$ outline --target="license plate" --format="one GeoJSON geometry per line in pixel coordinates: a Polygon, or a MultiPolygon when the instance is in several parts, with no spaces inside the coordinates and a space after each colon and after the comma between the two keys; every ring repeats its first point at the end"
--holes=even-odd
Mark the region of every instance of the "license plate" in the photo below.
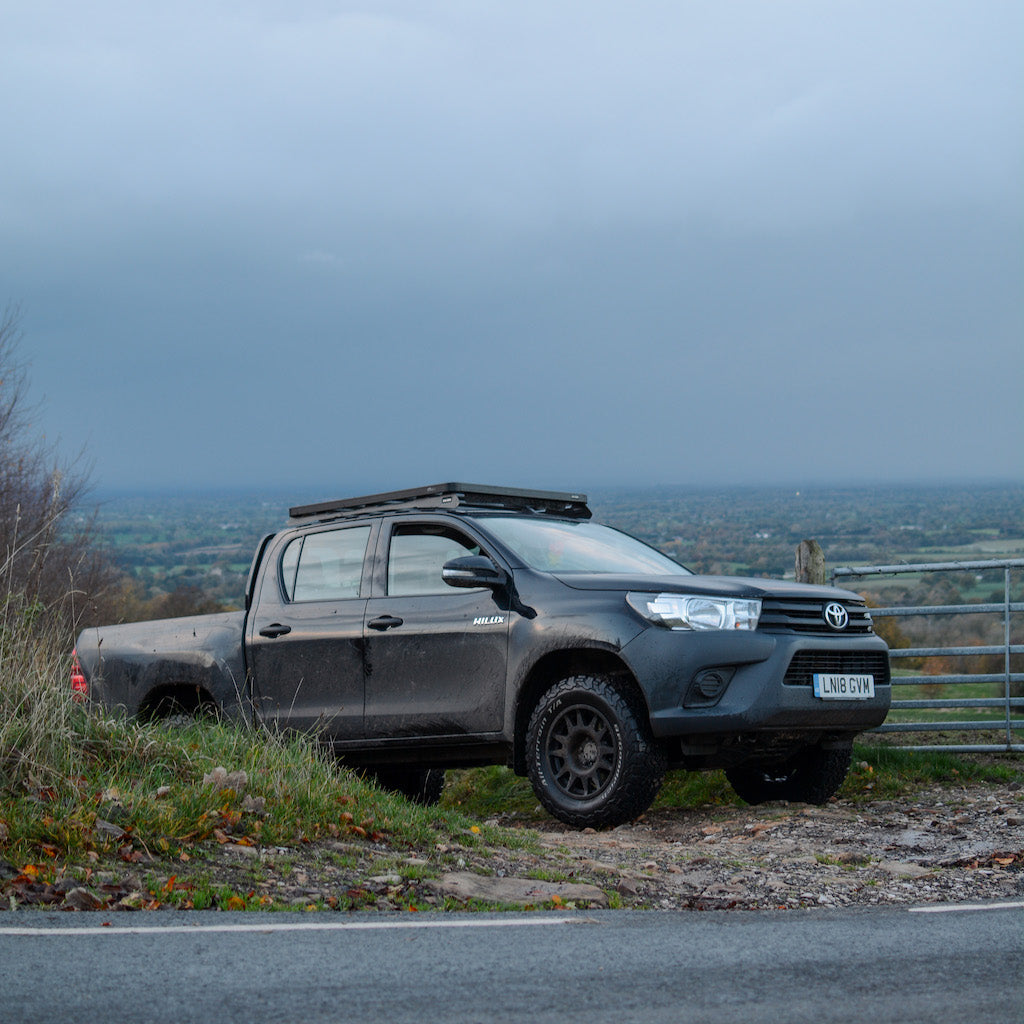
{"type": "Polygon", "coordinates": [[[815,696],[824,700],[863,700],[873,698],[875,694],[873,675],[823,674],[813,674],[813,691],[815,696]]]}

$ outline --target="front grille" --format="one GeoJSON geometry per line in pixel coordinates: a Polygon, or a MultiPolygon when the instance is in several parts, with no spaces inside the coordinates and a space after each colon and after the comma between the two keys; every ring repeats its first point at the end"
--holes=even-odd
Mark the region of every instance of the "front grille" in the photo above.
{"type": "Polygon", "coordinates": [[[777,598],[767,598],[762,601],[762,610],[758,625],[761,630],[833,635],[854,634],[868,634],[873,631],[871,617],[865,606],[860,603],[848,601],[833,602],[820,600],[777,598]],[[825,607],[833,603],[841,603],[849,615],[849,622],[843,630],[836,630],[828,624],[825,618],[825,607]]]}
{"type": "Polygon", "coordinates": [[[812,687],[814,673],[852,675],[872,674],[876,686],[890,684],[890,671],[888,655],[886,651],[828,651],[804,650],[796,653],[791,661],[784,678],[784,685],[812,687]]]}

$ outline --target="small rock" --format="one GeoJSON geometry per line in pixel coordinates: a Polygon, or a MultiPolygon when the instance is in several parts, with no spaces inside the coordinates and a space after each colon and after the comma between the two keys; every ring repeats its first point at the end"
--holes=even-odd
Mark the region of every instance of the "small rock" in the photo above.
{"type": "Polygon", "coordinates": [[[250,859],[260,859],[260,852],[258,848],[241,844],[227,843],[220,848],[227,853],[243,858],[250,859]]]}
{"type": "Polygon", "coordinates": [[[94,832],[100,835],[113,837],[115,839],[120,839],[127,835],[126,831],[117,825],[104,819],[96,818],[94,824],[94,832]]]}
{"type": "Polygon", "coordinates": [[[588,903],[603,907],[609,906],[607,896],[601,889],[589,884],[556,882],[519,878],[500,878],[480,875],[470,872],[448,873],[438,880],[428,880],[427,885],[443,895],[450,895],[462,899],[478,899],[496,903],[509,903],[527,905],[550,901],[556,897],[563,903],[588,903]]]}
{"type": "Polygon", "coordinates": [[[92,893],[87,889],[83,887],[78,887],[71,890],[65,897],[64,904],[76,910],[85,911],[97,910],[101,908],[102,902],[92,893]]]}
{"type": "Polygon", "coordinates": [[[229,773],[223,766],[217,766],[209,773],[203,776],[203,785],[209,785],[218,791],[231,789],[238,793],[244,789],[248,781],[247,773],[243,770],[234,771],[229,773]]]}
{"type": "Polygon", "coordinates": [[[874,865],[878,869],[896,877],[903,878],[918,878],[932,873],[932,869],[915,863],[884,861],[874,865]]]}

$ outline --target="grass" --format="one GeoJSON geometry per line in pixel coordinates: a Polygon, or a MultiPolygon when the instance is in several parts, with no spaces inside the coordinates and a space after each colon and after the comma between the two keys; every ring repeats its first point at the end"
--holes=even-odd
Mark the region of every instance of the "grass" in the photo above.
{"type": "Polygon", "coordinates": [[[8,598],[0,622],[0,867],[14,868],[27,883],[54,883],[74,871],[87,877],[106,868],[124,871],[156,863],[178,873],[178,883],[146,888],[149,895],[163,902],[221,906],[231,897],[202,875],[218,846],[274,848],[303,852],[323,843],[346,844],[355,850],[428,851],[451,848],[470,850],[494,844],[518,849],[530,841],[527,835],[482,824],[453,806],[422,808],[344,769],[312,741],[208,721],[179,728],[106,717],[72,702],[68,680],[69,662],[61,637],[48,634],[32,611],[8,598]],[[216,767],[232,774],[218,779],[216,767]]]}

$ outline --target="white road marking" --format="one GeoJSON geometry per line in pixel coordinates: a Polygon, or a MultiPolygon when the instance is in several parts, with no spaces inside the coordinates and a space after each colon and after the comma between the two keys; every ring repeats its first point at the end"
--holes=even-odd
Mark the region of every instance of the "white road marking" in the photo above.
{"type": "Polygon", "coordinates": [[[95,936],[100,935],[182,934],[295,932],[300,931],[324,931],[496,927],[528,927],[594,923],[592,918],[551,917],[496,919],[464,918],[412,918],[396,921],[268,922],[261,923],[130,926],[121,926],[115,919],[101,926],[47,928],[43,927],[0,927],[0,936],[61,935],[95,936]]]}
{"type": "Polygon", "coordinates": [[[975,905],[967,904],[947,904],[923,906],[910,908],[911,913],[939,913],[985,911],[1009,909],[1024,909],[1024,902],[1011,902],[1009,903],[995,903],[975,905]]]}

